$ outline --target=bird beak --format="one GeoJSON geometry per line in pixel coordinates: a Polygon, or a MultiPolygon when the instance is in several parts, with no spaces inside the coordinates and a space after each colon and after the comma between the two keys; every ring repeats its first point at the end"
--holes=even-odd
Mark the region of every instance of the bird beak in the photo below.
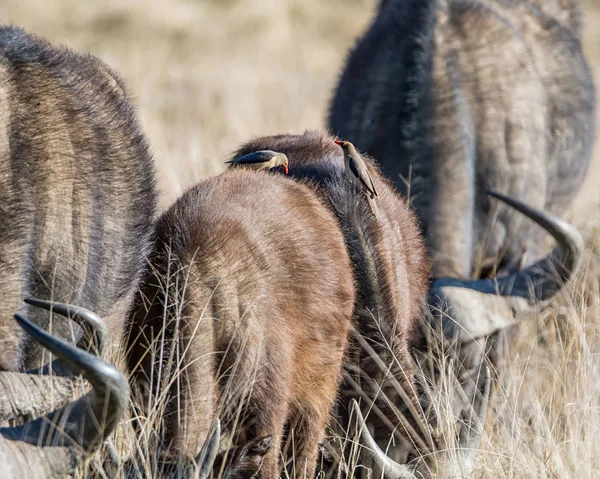
{"type": "Polygon", "coordinates": [[[289,169],[287,164],[283,164],[283,168],[284,172],[286,175],[289,174],[289,169]]]}
{"type": "Polygon", "coordinates": [[[342,145],[342,142],[339,140],[334,140],[335,143],[340,146],[342,145]]]}

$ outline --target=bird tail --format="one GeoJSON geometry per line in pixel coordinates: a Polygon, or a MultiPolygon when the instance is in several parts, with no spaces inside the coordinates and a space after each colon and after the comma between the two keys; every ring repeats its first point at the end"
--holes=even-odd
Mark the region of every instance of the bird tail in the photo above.
{"type": "Polygon", "coordinates": [[[373,214],[378,221],[380,221],[380,214],[376,201],[375,197],[373,195],[369,195],[367,198],[370,208],[373,214]]]}

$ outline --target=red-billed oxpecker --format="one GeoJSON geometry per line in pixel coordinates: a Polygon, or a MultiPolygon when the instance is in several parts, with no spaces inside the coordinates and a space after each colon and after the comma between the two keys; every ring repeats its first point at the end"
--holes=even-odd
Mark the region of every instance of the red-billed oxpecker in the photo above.
{"type": "Polygon", "coordinates": [[[372,179],[369,173],[365,162],[355,148],[353,144],[347,141],[335,140],[335,143],[341,147],[343,151],[346,172],[351,180],[359,189],[367,194],[367,199],[374,216],[379,220],[379,212],[375,200],[377,193],[372,179]]]}
{"type": "Polygon", "coordinates": [[[285,174],[289,174],[288,159],[285,154],[269,150],[261,150],[249,154],[239,158],[226,161],[231,167],[241,165],[245,166],[247,165],[258,166],[257,171],[276,168],[281,166],[285,174]]]}

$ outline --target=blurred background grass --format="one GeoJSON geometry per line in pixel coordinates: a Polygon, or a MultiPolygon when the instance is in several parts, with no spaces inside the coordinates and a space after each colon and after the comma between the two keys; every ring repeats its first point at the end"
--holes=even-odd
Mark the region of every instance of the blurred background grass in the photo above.
{"type": "MultiPolygon", "coordinates": [[[[169,205],[182,191],[204,177],[221,172],[225,158],[244,141],[254,136],[323,127],[329,99],[347,51],[373,18],[377,0],[85,0],[0,0],[0,21],[19,25],[54,42],[97,55],[117,70],[130,86],[158,165],[162,209],[169,205]]],[[[600,205],[600,151],[597,146],[589,176],[568,217],[585,233],[588,245],[588,259],[577,283],[546,313],[525,326],[521,340],[504,371],[504,382],[492,403],[477,477],[600,477],[600,315],[598,311],[600,205]]],[[[597,78],[600,73],[600,1],[585,1],[585,48],[597,78]]]]}

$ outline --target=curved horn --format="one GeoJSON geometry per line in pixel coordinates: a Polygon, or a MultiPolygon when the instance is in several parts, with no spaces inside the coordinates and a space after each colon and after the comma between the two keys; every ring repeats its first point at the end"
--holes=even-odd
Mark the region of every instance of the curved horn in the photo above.
{"type": "Polygon", "coordinates": [[[213,423],[210,429],[202,449],[196,458],[195,463],[199,468],[197,478],[200,479],[208,479],[210,476],[214,462],[218,453],[221,433],[220,421],[217,417],[213,423]]]}
{"type": "Polygon", "coordinates": [[[356,400],[352,399],[351,404],[357,419],[360,436],[368,449],[374,460],[387,479],[415,479],[418,477],[405,465],[396,463],[383,452],[369,432],[366,423],[359,406],[356,400]]]}
{"type": "Polygon", "coordinates": [[[546,230],[557,241],[558,245],[549,255],[535,264],[516,274],[502,278],[498,278],[498,289],[502,295],[530,297],[531,286],[535,286],[535,301],[545,301],[549,299],[561,289],[562,285],[570,281],[581,265],[584,249],[584,241],[580,232],[571,225],[560,218],[545,211],[538,210],[515,199],[492,191],[488,191],[489,195],[498,199],[525,215],[546,230]]]}
{"type": "MultiPolygon", "coordinates": [[[[84,308],[69,304],[42,300],[31,298],[25,298],[24,300],[27,304],[56,313],[71,319],[79,324],[84,329],[84,338],[93,341],[98,355],[102,355],[107,344],[109,344],[109,333],[105,322],[96,314],[84,308]]],[[[82,342],[80,341],[77,346],[82,348],[82,342]]]]}
{"type": "MultiPolygon", "coordinates": [[[[481,438],[485,424],[485,419],[489,402],[491,377],[489,368],[484,366],[483,375],[479,381],[479,393],[475,399],[475,405],[467,404],[465,408],[464,422],[460,425],[457,461],[452,462],[452,457],[445,461],[445,453],[441,451],[442,456],[436,458],[438,462],[435,468],[440,473],[438,477],[470,477],[475,466],[481,438]]],[[[424,476],[416,474],[414,470],[403,464],[399,464],[391,459],[383,452],[369,432],[357,401],[353,399],[351,403],[357,418],[358,426],[361,437],[377,465],[386,479],[416,479],[424,476]]]]}
{"type": "Polygon", "coordinates": [[[7,463],[0,464],[3,477],[22,477],[34,475],[38,477],[61,477],[74,471],[86,453],[92,452],[113,430],[127,407],[129,399],[129,387],[125,376],[115,367],[92,355],[74,347],[64,341],[52,336],[24,317],[16,315],[15,319],[34,339],[66,363],[74,372],[82,374],[92,385],[93,389],[82,398],[54,412],[18,427],[0,429],[0,456],[9,459],[7,463]]]}
{"type": "Polygon", "coordinates": [[[447,278],[436,279],[430,287],[430,305],[440,305],[444,335],[469,340],[485,336],[517,322],[518,317],[537,310],[540,302],[546,301],[556,294],[575,275],[582,261],[584,246],[583,237],[574,227],[560,218],[545,211],[538,210],[510,197],[491,191],[487,192],[492,196],[499,199],[539,224],[554,237],[558,245],[550,254],[533,265],[519,272],[498,278],[477,280],[462,280],[447,278]]]}
{"type": "MultiPolygon", "coordinates": [[[[0,376],[0,390],[5,391],[0,400],[0,419],[4,421],[23,416],[38,417],[70,401],[81,382],[81,378],[70,376],[70,372],[55,366],[52,367],[54,375],[25,374],[14,372],[3,372],[0,376]]],[[[78,345],[86,344],[84,339],[93,338],[96,351],[101,354],[109,340],[109,334],[106,325],[98,315],[86,309],[77,306],[66,304],[27,298],[25,302],[33,306],[42,308],[70,318],[82,326],[84,332],[84,336],[78,345]]],[[[47,372],[47,366],[41,370],[47,372]]]]}

